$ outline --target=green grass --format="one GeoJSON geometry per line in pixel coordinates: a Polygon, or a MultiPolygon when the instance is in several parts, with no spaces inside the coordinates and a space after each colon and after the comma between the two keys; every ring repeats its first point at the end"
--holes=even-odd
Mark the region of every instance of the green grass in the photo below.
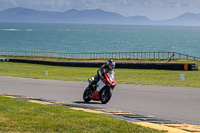
{"type": "Polygon", "coordinates": [[[16,99],[13,99],[0,96],[0,132],[57,132],[95,132],[93,133],[100,132],[106,132],[104,133],[113,132],[122,132],[151,133],[157,132],[157,131],[147,128],[139,126],[111,117],[103,115],[83,112],[84,111],[77,111],[66,108],[67,107],[57,106],[43,105],[24,101],[20,101],[16,99]]]}
{"type": "MultiPolygon", "coordinates": [[[[45,65],[29,64],[23,63],[1,62],[0,63],[0,76],[22,77],[24,78],[45,79],[55,80],[74,81],[78,81],[87,82],[87,79],[90,78],[95,75],[98,69],[98,68],[73,67],[71,67],[51,66],[45,65]],[[45,71],[48,71],[49,76],[45,76],[45,71]]],[[[136,69],[115,69],[116,75],[116,79],[118,83],[130,84],[149,85],[173,86],[188,87],[196,87],[200,88],[200,71],[178,71],[162,70],[158,70],[136,69]],[[184,81],[180,81],[180,74],[185,74],[185,79],[184,81]]]]}
{"type": "Polygon", "coordinates": [[[150,85],[171,86],[188,87],[200,87],[200,71],[176,71],[158,70],[131,70],[123,69],[125,70],[120,69],[115,71],[118,73],[118,79],[117,79],[120,83],[131,84],[150,85]],[[183,81],[180,80],[180,74],[184,74],[185,76],[185,80],[183,81]]]}

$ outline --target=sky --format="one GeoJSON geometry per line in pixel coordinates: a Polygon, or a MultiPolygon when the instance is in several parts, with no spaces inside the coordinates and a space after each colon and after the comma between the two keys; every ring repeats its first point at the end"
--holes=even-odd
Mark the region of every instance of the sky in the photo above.
{"type": "Polygon", "coordinates": [[[200,0],[0,0],[0,11],[6,10],[6,9],[10,8],[21,7],[34,9],[44,11],[52,11],[63,12],[72,9],[84,10],[87,9],[95,9],[99,8],[106,11],[119,13],[120,15],[128,17],[129,16],[134,16],[138,15],[141,16],[145,16],[152,20],[164,20],[173,18],[183,14],[187,12],[198,13],[200,13],[200,0]]]}

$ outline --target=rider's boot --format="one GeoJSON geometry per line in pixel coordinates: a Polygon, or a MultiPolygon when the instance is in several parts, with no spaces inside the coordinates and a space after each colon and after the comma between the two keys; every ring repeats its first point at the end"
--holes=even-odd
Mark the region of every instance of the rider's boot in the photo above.
{"type": "Polygon", "coordinates": [[[89,99],[96,100],[100,100],[100,95],[98,91],[95,91],[92,95],[88,96],[91,98],[89,99]]]}

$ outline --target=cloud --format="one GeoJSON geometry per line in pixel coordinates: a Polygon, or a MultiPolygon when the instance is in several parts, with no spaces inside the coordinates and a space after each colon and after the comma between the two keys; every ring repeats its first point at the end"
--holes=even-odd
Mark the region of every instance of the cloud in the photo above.
{"type": "Polygon", "coordinates": [[[8,6],[13,7],[18,6],[17,1],[15,0],[2,0],[4,1],[1,0],[0,2],[1,6],[8,6]]]}
{"type": "Polygon", "coordinates": [[[6,0],[7,3],[12,5],[13,6],[17,6],[18,5],[16,1],[17,0],[6,0]]]}

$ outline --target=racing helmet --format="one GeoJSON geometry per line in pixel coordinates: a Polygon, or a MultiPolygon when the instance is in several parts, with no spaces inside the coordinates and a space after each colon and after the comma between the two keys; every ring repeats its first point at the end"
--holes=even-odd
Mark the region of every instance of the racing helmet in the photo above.
{"type": "Polygon", "coordinates": [[[108,60],[107,63],[107,67],[108,65],[109,69],[114,69],[115,67],[115,62],[112,60],[108,60]]]}

